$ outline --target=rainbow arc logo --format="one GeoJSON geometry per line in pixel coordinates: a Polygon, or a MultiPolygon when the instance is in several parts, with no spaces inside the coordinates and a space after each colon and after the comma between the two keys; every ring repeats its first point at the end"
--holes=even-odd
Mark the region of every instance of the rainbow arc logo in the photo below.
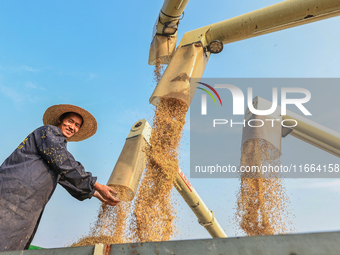
{"type": "MultiPolygon", "coordinates": [[[[216,90],[211,86],[205,83],[200,82],[196,82],[198,83],[205,86],[211,90],[217,97],[218,98],[221,105],[222,107],[222,102],[220,97],[216,90]]],[[[215,104],[216,105],[217,105],[216,101],[212,93],[206,89],[199,87],[197,87],[197,88],[202,90],[206,92],[213,100],[215,104]]]]}

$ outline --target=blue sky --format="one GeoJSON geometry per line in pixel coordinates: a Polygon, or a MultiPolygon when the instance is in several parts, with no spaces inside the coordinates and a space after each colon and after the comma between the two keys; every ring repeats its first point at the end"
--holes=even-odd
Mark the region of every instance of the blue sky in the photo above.
{"type": "MultiPolygon", "coordinates": [[[[68,148],[75,158],[83,164],[86,170],[97,176],[100,183],[106,183],[115,164],[132,124],[141,119],[152,121],[154,107],[148,102],[155,85],[153,78],[153,67],[147,64],[153,26],[163,3],[162,1],[70,1],[19,1],[0,1],[0,98],[1,134],[0,161],[4,160],[30,132],[41,125],[44,111],[51,105],[65,103],[78,105],[88,110],[97,118],[98,128],[96,135],[81,143],[69,143],[68,148]]],[[[225,77],[250,78],[258,77],[289,78],[338,78],[340,53],[338,49],[340,38],[338,31],[340,19],[336,17],[326,20],[226,45],[222,53],[210,56],[203,78],[225,77]]],[[[331,231],[340,229],[339,206],[340,181],[336,179],[286,179],[286,187],[292,203],[294,226],[298,232],[331,231]]],[[[96,218],[100,203],[94,199],[81,202],[74,199],[62,188],[58,187],[46,209],[33,244],[47,248],[62,247],[88,232],[90,223],[96,218]]],[[[280,2],[273,0],[263,0],[255,1],[243,0],[231,2],[215,0],[209,2],[199,0],[188,3],[178,34],[179,41],[185,32],[280,2]]],[[[216,217],[228,236],[236,236],[232,219],[235,212],[235,201],[240,182],[236,179],[191,179],[190,181],[216,217]]],[[[209,238],[208,233],[197,222],[196,218],[180,197],[178,197],[178,239],[209,238]]],[[[339,132],[336,120],[340,104],[336,97],[340,88],[333,88],[331,100],[323,99],[315,105],[322,107],[326,102],[333,121],[323,124],[339,132]]],[[[284,157],[290,158],[305,153],[310,146],[290,136],[283,146],[284,157]]],[[[189,177],[189,125],[186,125],[181,153],[182,167],[185,174],[189,177]]],[[[240,159],[240,146],[236,144],[234,153],[235,161],[240,159]]],[[[329,156],[321,152],[313,149],[313,153],[323,158],[329,156]]],[[[339,163],[338,158],[332,156],[330,163],[339,163]]]]}

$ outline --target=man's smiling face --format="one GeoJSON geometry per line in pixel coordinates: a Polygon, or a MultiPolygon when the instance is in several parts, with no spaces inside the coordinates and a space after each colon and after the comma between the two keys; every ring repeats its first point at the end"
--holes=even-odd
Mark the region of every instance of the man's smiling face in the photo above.
{"type": "Polygon", "coordinates": [[[66,138],[70,138],[71,137],[76,133],[78,132],[82,124],[82,117],[75,113],[68,113],[64,119],[62,120],[58,126],[62,133],[66,138]]]}

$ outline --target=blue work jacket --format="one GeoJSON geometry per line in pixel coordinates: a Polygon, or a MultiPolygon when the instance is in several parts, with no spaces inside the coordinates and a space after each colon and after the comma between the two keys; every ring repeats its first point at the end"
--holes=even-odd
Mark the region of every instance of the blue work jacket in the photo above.
{"type": "Polygon", "coordinates": [[[37,129],[30,134],[26,138],[4,162],[0,167],[0,251],[22,250],[29,245],[32,240],[40,220],[40,218],[45,206],[51,197],[56,187],[57,183],[61,184],[72,196],[79,200],[83,200],[92,197],[94,193],[94,185],[97,178],[93,177],[91,173],[85,171],[83,166],[73,158],[66,148],[67,142],[60,129],[55,126],[46,125],[37,129]]]}

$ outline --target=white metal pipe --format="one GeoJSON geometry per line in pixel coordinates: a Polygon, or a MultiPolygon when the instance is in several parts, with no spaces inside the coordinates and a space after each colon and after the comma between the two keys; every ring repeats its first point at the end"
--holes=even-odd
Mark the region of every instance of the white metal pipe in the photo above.
{"type": "Polygon", "coordinates": [[[200,31],[205,30],[206,32],[205,37],[208,44],[214,40],[219,40],[224,44],[230,43],[285,29],[340,15],[340,0],[288,0],[248,13],[229,19],[200,28],[186,33],[183,38],[186,40],[181,41],[180,45],[184,45],[195,42],[202,36],[200,31]]]}
{"type": "Polygon", "coordinates": [[[174,183],[175,187],[197,217],[200,224],[206,228],[206,229],[213,238],[222,237],[226,238],[227,236],[222,228],[214,216],[214,214],[205,204],[191,184],[179,167],[178,173],[176,177],[176,181],[174,183]]]}
{"type": "Polygon", "coordinates": [[[293,120],[297,121],[298,125],[292,128],[292,132],[289,134],[308,143],[321,149],[338,157],[340,157],[340,133],[334,131],[324,126],[319,124],[299,115],[289,111],[288,110],[286,115],[282,116],[282,120],[285,120],[285,125],[292,126],[296,124],[293,120]]]}
{"type": "Polygon", "coordinates": [[[181,16],[189,0],[165,0],[161,9],[159,16],[161,22],[163,23],[167,22],[172,21],[175,19],[178,20],[181,16]]]}
{"type": "MultiPolygon", "coordinates": [[[[308,119],[288,110],[286,111],[286,115],[281,115],[281,108],[282,107],[278,106],[273,114],[266,117],[283,121],[285,126],[290,126],[292,131],[289,134],[306,142],[321,149],[338,157],[340,157],[340,133],[333,130],[308,119]]],[[[260,110],[264,110],[269,109],[272,104],[271,102],[260,97],[255,97],[253,100],[253,105],[256,105],[256,109],[260,110]]],[[[251,113],[248,110],[245,117],[246,120],[251,117],[251,113]]]]}

